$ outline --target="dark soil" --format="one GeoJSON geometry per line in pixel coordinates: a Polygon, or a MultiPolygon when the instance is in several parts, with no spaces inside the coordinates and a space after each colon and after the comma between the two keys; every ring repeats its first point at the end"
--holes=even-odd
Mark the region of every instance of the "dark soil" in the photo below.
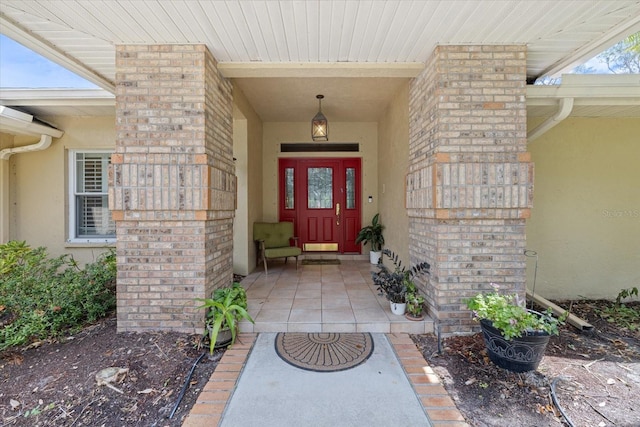
{"type": "Polygon", "coordinates": [[[0,353],[0,425],[15,426],[180,426],[216,367],[223,351],[216,351],[213,357],[205,356],[197,365],[184,397],[172,418],[168,418],[173,410],[188,373],[195,361],[206,350],[198,349],[201,337],[187,334],[159,332],[147,333],[116,333],[116,317],[109,317],[75,335],[53,342],[37,342],[25,349],[0,353]],[[120,374],[112,385],[115,389],[97,383],[95,374],[108,367],[127,369],[120,374]]]}
{"type": "MultiPolygon", "coordinates": [[[[197,366],[186,393],[173,418],[168,418],[175,405],[186,377],[194,362],[205,349],[199,349],[201,336],[173,333],[116,333],[115,318],[111,317],[57,342],[34,343],[30,347],[0,353],[0,426],[180,426],[215,368],[223,351],[217,351],[212,358],[205,356],[197,366]],[[112,385],[123,393],[97,383],[95,376],[101,370],[108,367],[127,368],[112,385]]],[[[551,385],[554,381],[558,402],[575,426],[640,426],[640,333],[620,328],[601,319],[596,313],[606,302],[574,302],[571,312],[594,324],[596,331],[584,334],[570,326],[563,327],[560,336],[552,338],[539,369],[532,373],[514,374],[496,367],[488,360],[480,334],[448,338],[442,343],[443,351],[440,355],[434,335],[412,336],[432,367],[441,377],[445,386],[469,424],[473,426],[567,426],[551,397],[551,385]]]]}
{"type": "MultiPolygon", "coordinates": [[[[636,427],[640,425],[640,333],[620,327],[601,318],[597,312],[611,303],[607,301],[581,301],[572,303],[571,312],[594,325],[595,331],[582,332],[570,325],[563,326],[559,336],[551,338],[544,357],[537,371],[526,373],[513,373],[497,367],[488,359],[481,334],[453,337],[443,340],[443,351],[439,355],[437,339],[432,335],[418,335],[412,337],[431,366],[441,378],[445,387],[469,424],[473,426],[556,426],[569,425],[552,398],[552,387],[560,406],[574,426],[613,426],[636,427]]],[[[640,309],[640,303],[626,304],[640,309]]],[[[569,302],[560,305],[569,309],[569,302]]]]}

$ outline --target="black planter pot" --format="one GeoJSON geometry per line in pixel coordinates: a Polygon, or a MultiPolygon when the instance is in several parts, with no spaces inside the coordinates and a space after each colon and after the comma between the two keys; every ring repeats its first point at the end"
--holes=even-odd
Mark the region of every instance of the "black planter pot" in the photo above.
{"type": "Polygon", "coordinates": [[[546,332],[540,331],[532,331],[523,336],[506,340],[498,329],[494,328],[489,320],[482,319],[480,322],[483,335],[489,358],[495,365],[513,372],[524,372],[536,370],[543,356],[550,337],[546,332]]]}

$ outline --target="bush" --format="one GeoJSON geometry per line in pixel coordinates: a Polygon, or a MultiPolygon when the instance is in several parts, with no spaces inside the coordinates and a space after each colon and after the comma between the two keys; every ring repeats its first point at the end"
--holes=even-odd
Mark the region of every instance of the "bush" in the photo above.
{"type": "Polygon", "coordinates": [[[84,270],[79,268],[71,256],[65,255],[53,258],[48,257],[45,247],[33,249],[24,242],[11,241],[0,246],[0,326],[4,325],[0,331],[0,350],[27,343],[32,340],[54,337],[68,330],[75,330],[104,316],[115,308],[115,286],[116,268],[115,255],[112,250],[100,256],[96,262],[88,265],[84,270]]]}

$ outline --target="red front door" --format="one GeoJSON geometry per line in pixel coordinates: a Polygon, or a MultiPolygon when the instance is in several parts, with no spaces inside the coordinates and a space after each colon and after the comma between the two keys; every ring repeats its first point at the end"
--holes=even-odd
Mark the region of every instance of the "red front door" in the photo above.
{"type": "Polygon", "coordinates": [[[279,159],[279,216],[281,221],[292,221],[301,246],[304,251],[360,252],[360,245],[355,245],[355,239],[360,227],[361,196],[360,191],[360,159],[355,158],[343,159],[331,159],[316,158],[312,159],[279,159]]]}

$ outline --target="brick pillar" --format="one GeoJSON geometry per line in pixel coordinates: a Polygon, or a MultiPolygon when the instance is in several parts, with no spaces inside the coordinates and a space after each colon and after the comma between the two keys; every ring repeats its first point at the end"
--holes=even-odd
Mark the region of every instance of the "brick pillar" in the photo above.
{"type": "Polygon", "coordinates": [[[232,155],[232,99],[230,83],[218,74],[216,61],[204,45],[123,45],[116,48],[116,147],[110,171],[109,206],[116,222],[117,238],[117,309],[118,331],[171,330],[194,333],[203,331],[204,311],[193,308],[198,304],[193,298],[209,297],[215,287],[230,284],[232,280],[232,227],[235,198],[235,172],[232,155]]]}
{"type": "Polygon", "coordinates": [[[490,287],[490,283],[496,283],[524,297],[525,285],[525,219],[529,218],[533,191],[533,165],[526,150],[526,46],[438,46],[422,74],[411,82],[410,93],[410,166],[407,178],[407,204],[410,223],[410,256],[413,263],[426,260],[432,264],[431,277],[423,284],[430,312],[437,319],[441,332],[446,335],[471,331],[474,324],[462,300],[490,287]]]}

